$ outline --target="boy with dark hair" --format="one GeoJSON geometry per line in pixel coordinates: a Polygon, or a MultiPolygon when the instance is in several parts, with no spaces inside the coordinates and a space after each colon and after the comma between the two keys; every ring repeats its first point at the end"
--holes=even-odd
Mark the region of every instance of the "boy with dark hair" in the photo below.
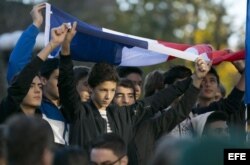
{"type": "Polygon", "coordinates": [[[217,71],[212,67],[209,71],[207,75],[204,79],[202,84],[202,88],[198,99],[197,106],[204,107],[204,106],[208,106],[211,102],[215,101],[215,96],[220,83],[220,80],[217,71]]]}
{"type": "Polygon", "coordinates": [[[134,85],[132,81],[127,79],[120,79],[117,85],[117,86],[114,98],[113,97],[113,102],[119,106],[128,106],[134,104],[136,100],[135,91],[134,85]]]}
{"type": "Polygon", "coordinates": [[[58,84],[59,70],[59,60],[58,58],[55,58],[51,59],[47,59],[42,66],[40,70],[41,80],[43,84],[43,97],[41,107],[41,111],[43,115],[43,118],[48,121],[51,126],[54,133],[54,139],[58,146],[64,145],[68,145],[69,127],[68,122],[65,120],[60,109],[61,104],[60,103],[59,94],[57,84],[58,84]]]}
{"type": "Polygon", "coordinates": [[[119,163],[121,165],[127,165],[128,163],[127,151],[127,147],[123,140],[117,135],[113,133],[109,133],[111,134],[104,134],[98,137],[93,141],[90,153],[90,157],[92,164],[97,164],[95,165],[101,164],[105,164],[103,163],[110,164],[115,164],[119,163]]]}
{"type": "Polygon", "coordinates": [[[143,71],[138,67],[132,67],[118,66],[120,67],[116,67],[118,68],[116,69],[120,78],[126,78],[132,81],[134,84],[136,91],[136,100],[138,100],[141,96],[142,92],[143,78],[142,79],[143,75],[143,71]]]}
{"type": "Polygon", "coordinates": [[[105,63],[96,63],[92,68],[89,77],[88,82],[90,86],[90,87],[94,88],[100,84],[106,81],[111,81],[117,83],[119,81],[119,77],[114,67],[109,64],[105,63]]]}
{"type": "MultiPolygon", "coordinates": [[[[72,122],[72,126],[70,140],[71,144],[80,146],[83,148],[89,148],[92,140],[100,135],[108,132],[112,132],[123,138],[124,142],[130,146],[130,151],[135,152],[135,149],[133,145],[133,140],[135,128],[138,123],[153,116],[158,111],[168,107],[177,97],[183,94],[189,86],[191,82],[199,86],[200,80],[208,72],[207,63],[201,59],[196,60],[196,73],[193,78],[188,78],[158,92],[154,95],[137,102],[133,105],[120,107],[110,104],[114,96],[118,80],[117,73],[113,66],[106,63],[95,64],[90,74],[88,82],[92,90],[92,93],[90,102],[82,103],[75,88],[73,76],[73,65],[70,54],[70,43],[75,33],[75,30],[71,30],[68,34],[67,39],[62,45],[60,57],[60,65],[59,86],[60,98],[63,108],[62,108],[64,116],[67,120],[72,122]]],[[[162,122],[166,122],[163,118],[162,122]]]]}
{"type": "Polygon", "coordinates": [[[192,124],[194,128],[194,132],[196,136],[200,137],[202,136],[210,138],[217,138],[225,140],[229,138],[228,125],[227,126],[228,117],[226,114],[226,113],[219,111],[214,111],[212,112],[208,112],[204,114],[198,116],[192,119],[192,124]]]}
{"type": "Polygon", "coordinates": [[[240,66],[242,74],[239,80],[235,86],[226,98],[223,98],[217,101],[215,99],[216,93],[220,82],[218,78],[218,74],[213,71],[205,77],[202,83],[201,93],[200,96],[201,96],[198,103],[196,107],[192,110],[194,114],[198,115],[216,110],[217,111],[222,111],[226,113],[229,117],[229,121],[228,122],[229,126],[230,136],[234,138],[237,138],[238,140],[245,141],[246,132],[245,131],[245,121],[244,117],[245,113],[242,103],[244,95],[245,89],[245,76],[244,67],[245,69],[244,61],[241,61],[240,66]]]}
{"type": "Polygon", "coordinates": [[[52,106],[53,107],[57,109],[60,105],[59,98],[59,94],[57,86],[59,73],[59,60],[58,58],[55,58],[51,59],[47,59],[42,66],[42,67],[40,70],[41,80],[43,83],[43,104],[48,104],[49,102],[52,106]]]}
{"type": "Polygon", "coordinates": [[[44,120],[38,117],[34,117],[21,115],[16,115],[9,119],[6,123],[7,131],[6,130],[7,149],[8,147],[7,154],[7,161],[9,165],[50,165],[52,162],[53,138],[53,133],[49,124],[44,120]]]}
{"type": "Polygon", "coordinates": [[[214,112],[209,115],[206,121],[203,132],[203,135],[214,137],[227,138],[229,137],[228,127],[227,123],[228,119],[228,116],[223,112],[217,111],[219,112],[214,112]]]}

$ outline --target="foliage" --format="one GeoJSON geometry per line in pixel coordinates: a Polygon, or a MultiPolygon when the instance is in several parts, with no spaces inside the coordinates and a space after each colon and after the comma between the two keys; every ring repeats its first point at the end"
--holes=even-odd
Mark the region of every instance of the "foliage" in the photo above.
{"type": "MultiPolygon", "coordinates": [[[[227,47],[227,41],[232,32],[230,25],[230,19],[226,12],[226,7],[223,2],[223,0],[218,1],[210,0],[205,1],[201,0],[126,0],[73,0],[48,0],[48,2],[78,18],[91,24],[143,37],[164,40],[169,42],[173,42],[191,44],[209,43],[216,49],[222,49],[227,47]]],[[[2,1],[0,4],[0,8],[1,12],[0,19],[1,26],[0,33],[9,32],[26,28],[31,22],[29,12],[33,6],[16,2],[2,1]],[[15,12],[9,12],[10,7],[15,12]]],[[[144,67],[145,72],[146,74],[150,70],[158,68],[165,70],[173,65],[180,64],[192,67],[192,63],[181,60],[173,60],[165,64],[157,65],[150,67],[144,67]]],[[[231,72],[230,64],[224,64],[218,67],[219,72],[222,77],[229,77],[228,72],[231,72]],[[222,72],[219,70],[229,70],[226,72],[222,72]]],[[[231,84],[226,88],[230,90],[231,84]]]]}

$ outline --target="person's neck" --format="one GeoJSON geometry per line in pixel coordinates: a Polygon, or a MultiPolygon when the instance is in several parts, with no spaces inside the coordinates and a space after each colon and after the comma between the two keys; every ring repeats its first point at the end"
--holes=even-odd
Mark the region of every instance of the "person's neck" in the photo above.
{"type": "Polygon", "coordinates": [[[106,111],[106,109],[97,109],[102,112],[106,111]]]}
{"type": "Polygon", "coordinates": [[[35,107],[27,106],[21,104],[20,106],[24,114],[28,116],[33,116],[35,114],[36,108],[35,107]]]}
{"type": "Polygon", "coordinates": [[[100,107],[93,99],[93,103],[98,110],[99,111],[106,111],[106,108],[102,107],[100,107]]]}
{"type": "Polygon", "coordinates": [[[54,98],[49,95],[45,93],[44,92],[44,96],[49,100],[55,105],[58,107],[60,106],[60,100],[58,98],[54,98]]]}
{"type": "Polygon", "coordinates": [[[205,98],[199,98],[197,105],[200,107],[205,107],[210,105],[210,102],[211,104],[214,100],[215,99],[205,98]]]}

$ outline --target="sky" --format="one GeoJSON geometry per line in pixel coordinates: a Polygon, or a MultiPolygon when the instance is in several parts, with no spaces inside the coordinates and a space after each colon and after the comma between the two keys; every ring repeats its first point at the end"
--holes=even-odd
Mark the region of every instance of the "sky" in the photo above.
{"type": "Polygon", "coordinates": [[[237,46],[237,42],[239,42],[239,34],[242,33],[242,29],[245,34],[245,30],[246,12],[247,0],[225,0],[225,2],[228,6],[227,8],[230,16],[233,16],[232,23],[232,27],[235,32],[229,39],[229,46],[232,50],[233,49],[237,46]]]}

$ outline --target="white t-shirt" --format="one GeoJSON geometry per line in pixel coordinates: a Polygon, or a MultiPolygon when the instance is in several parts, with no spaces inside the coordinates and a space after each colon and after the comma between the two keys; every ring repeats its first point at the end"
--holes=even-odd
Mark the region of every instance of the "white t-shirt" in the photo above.
{"type": "Polygon", "coordinates": [[[112,132],[109,121],[108,122],[107,111],[105,110],[99,110],[100,113],[102,118],[106,120],[107,124],[107,131],[108,133],[112,132]]]}

